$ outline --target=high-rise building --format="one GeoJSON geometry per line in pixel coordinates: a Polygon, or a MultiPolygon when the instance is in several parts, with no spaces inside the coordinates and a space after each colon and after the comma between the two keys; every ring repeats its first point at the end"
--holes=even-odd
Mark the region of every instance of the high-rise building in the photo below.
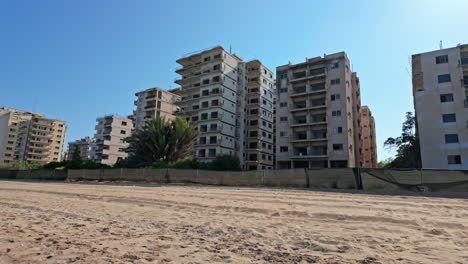
{"type": "Polygon", "coordinates": [[[74,153],[77,149],[79,151],[80,159],[83,160],[89,160],[91,157],[91,153],[92,143],[93,145],[95,141],[94,139],[89,137],[87,137],[71,142],[68,143],[68,151],[67,160],[72,160],[73,158],[74,153]]]}
{"type": "Polygon", "coordinates": [[[0,109],[0,163],[10,163],[16,161],[24,161],[40,163],[45,163],[63,160],[65,155],[65,140],[67,129],[66,123],[60,120],[47,118],[43,115],[38,113],[14,109],[12,108],[4,107],[0,109]]]}
{"type": "Polygon", "coordinates": [[[468,44],[419,54],[412,55],[412,68],[413,96],[417,126],[416,130],[419,136],[422,162],[422,168],[453,169],[468,169],[468,96],[468,44]]]}
{"type": "Polygon", "coordinates": [[[268,69],[258,60],[246,62],[243,71],[246,75],[246,82],[244,92],[240,93],[238,101],[246,104],[240,109],[244,111],[239,114],[244,115],[244,127],[243,159],[244,169],[252,170],[263,169],[274,169],[274,97],[275,93],[274,88],[274,81],[273,72],[268,69]]]}
{"type": "Polygon", "coordinates": [[[370,110],[368,106],[361,106],[360,112],[361,128],[361,156],[360,163],[359,167],[368,168],[377,168],[377,163],[376,136],[375,121],[370,110]]]}
{"type": "Polygon", "coordinates": [[[359,78],[350,69],[350,63],[345,52],[341,52],[321,57],[311,58],[302,63],[285,65],[277,67],[276,84],[277,93],[276,110],[276,163],[278,169],[289,168],[316,168],[339,167],[359,167],[361,141],[360,116],[360,91],[359,78]]]}
{"type": "Polygon", "coordinates": [[[152,88],[136,93],[137,98],[134,102],[136,109],[134,112],[135,129],[139,129],[143,128],[146,120],[158,117],[163,117],[169,120],[174,119],[174,112],[178,111],[179,107],[175,103],[180,100],[180,96],[165,90],[155,87],[157,88],[152,88]]]}
{"type": "Polygon", "coordinates": [[[127,158],[128,156],[124,149],[128,147],[128,143],[124,141],[124,139],[131,136],[133,125],[132,120],[127,118],[114,115],[110,115],[95,119],[97,123],[95,127],[96,132],[94,138],[95,142],[92,146],[91,153],[91,160],[102,164],[113,165],[119,160],[127,158]]]}
{"type": "Polygon", "coordinates": [[[274,87],[273,74],[257,60],[245,62],[237,55],[230,53],[219,46],[183,57],[177,61],[181,66],[175,71],[182,76],[174,81],[182,87],[176,91],[181,97],[179,114],[195,125],[199,133],[195,145],[196,157],[201,160],[208,161],[214,159],[216,156],[226,154],[238,156],[244,169],[273,169],[273,91],[274,87]]]}

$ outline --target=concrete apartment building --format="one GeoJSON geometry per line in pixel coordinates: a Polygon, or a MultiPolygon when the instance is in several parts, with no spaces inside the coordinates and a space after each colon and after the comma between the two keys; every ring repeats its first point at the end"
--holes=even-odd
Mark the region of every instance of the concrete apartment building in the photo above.
{"type": "Polygon", "coordinates": [[[91,155],[91,160],[102,164],[113,165],[119,160],[127,158],[128,154],[123,150],[128,147],[128,143],[124,142],[124,139],[132,135],[133,124],[132,120],[127,118],[114,115],[110,115],[95,119],[97,123],[95,127],[96,132],[94,138],[95,142],[92,146],[91,155]]]}
{"type": "Polygon", "coordinates": [[[451,169],[468,169],[468,61],[468,45],[459,45],[455,47],[418,54],[412,56],[412,69],[413,95],[418,134],[420,140],[422,164],[422,168],[451,169]]]}
{"type": "Polygon", "coordinates": [[[345,52],[341,52],[321,57],[307,59],[302,63],[285,65],[277,67],[276,82],[277,95],[276,122],[276,169],[296,168],[359,167],[361,145],[360,110],[360,89],[359,78],[350,69],[350,63],[345,52]]]}
{"type": "Polygon", "coordinates": [[[134,102],[136,109],[134,112],[135,129],[140,129],[144,127],[146,120],[158,117],[160,116],[170,120],[174,118],[174,112],[179,111],[179,107],[175,103],[180,100],[180,96],[160,88],[155,87],[136,93],[137,98],[134,102]]]}
{"type": "Polygon", "coordinates": [[[375,121],[371,111],[368,106],[361,106],[360,110],[361,130],[361,153],[360,157],[361,157],[359,166],[363,168],[377,168],[378,161],[377,160],[376,135],[375,121]]]}
{"type": "Polygon", "coordinates": [[[176,61],[181,65],[175,72],[182,76],[174,81],[181,86],[176,92],[181,95],[180,108],[179,114],[195,125],[199,133],[195,145],[195,155],[199,160],[209,161],[220,155],[226,154],[238,156],[244,169],[273,169],[273,158],[273,92],[274,86],[273,73],[256,60],[245,63],[239,55],[231,54],[219,46],[186,56],[176,61]]]}
{"type": "Polygon", "coordinates": [[[274,110],[275,84],[273,72],[267,68],[258,60],[254,60],[246,63],[242,70],[246,73],[244,91],[238,95],[238,101],[246,104],[242,107],[244,111],[243,154],[241,160],[245,169],[249,170],[266,169],[274,169],[274,110]]]}
{"type": "Polygon", "coordinates": [[[87,160],[91,159],[91,152],[92,146],[95,142],[94,138],[86,137],[81,139],[71,142],[68,143],[68,151],[67,160],[72,160],[75,149],[78,148],[80,155],[81,160],[87,160]]]}
{"type": "Polygon", "coordinates": [[[63,160],[65,155],[65,143],[67,128],[66,122],[60,120],[47,118],[43,115],[38,113],[14,109],[12,108],[4,107],[0,109],[0,163],[9,163],[17,161],[25,161],[44,164],[50,162],[63,160]]]}

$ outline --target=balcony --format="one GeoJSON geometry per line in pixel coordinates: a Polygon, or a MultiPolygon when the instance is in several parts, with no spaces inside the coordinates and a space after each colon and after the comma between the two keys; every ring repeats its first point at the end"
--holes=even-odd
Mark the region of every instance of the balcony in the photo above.
{"type": "Polygon", "coordinates": [[[468,57],[462,57],[460,63],[462,66],[468,66],[468,57]]]}
{"type": "Polygon", "coordinates": [[[322,125],[327,124],[326,117],[326,115],[315,115],[317,116],[313,116],[309,119],[310,121],[307,120],[306,116],[297,117],[293,117],[293,121],[291,125],[291,127],[309,126],[322,125]]]}
{"type": "Polygon", "coordinates": [[[327,148],[328,147],[325,146],[321,147],[314,147],[310,148],[306,147],[302,147],[296,148],[294,149],[292,158],[295,159],[300,159],[319,158],[326,158],[327,156],[327,148]]]}
{"type": "Polygon", "coordinates": [[[45,134],[47,135],[36,133],[32,133],[31,135],[35,137],[43,138],[48,139],[52,138],[53,136],[53,134],[45,134]]]}
{"type": "Polygon", "coordinates": [[[464,76],[462,80],[461,81],[463,87],[468,88],[468,76],[464,76]]]}
{"type": "Polygon", "coordinates": [[[152,109],[156,107],[156,105],[148,105],[144,107],[145,111],[147,109],[152,109]]]}
{"type": "Polygon", "coordinates": [[[51,150],[51,147],[49,146],[42,146],[28,145],[28,148],[33,149],[47,150],[51,150]]]}
{"type": "Polygon", "coordinates": [[[326,76],[325,69],[326,68],[317,68],[319,69],[314,69],[307,71],[302,71],[293,73],[293,75],[290,81],[291,82],[296,82],[306,80],[312,78],[323,78],[326,76]]]}
{"type": "Polygon", "coordinates": [[[31,157],[26,159],[29,161],[38,162],[48,162],[48,159],[47,158],[31,157]]]}
{"type": "Polygon", "coordinates": [[[220,145],[222,143],[222,139],[217,139],[215,140],[207,140],[198,142],[197,146],[203,146],[216,145],[220,145]]]}

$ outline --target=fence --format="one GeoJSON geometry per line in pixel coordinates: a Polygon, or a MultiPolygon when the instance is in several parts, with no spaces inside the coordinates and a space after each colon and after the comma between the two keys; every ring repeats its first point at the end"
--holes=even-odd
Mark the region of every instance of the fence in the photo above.
{"type": "Polygon", "coordinates": [[[308,188],[328,188],[347,189],[380,190],[388,192],[402,191],[461,192],[468,192],[468,171],[428,170],[406,169],[367,169],[362,168],[322,169],[298,169],[251,171],[218,171],[171,169],[123,169],[71,170],[26,170],[22,171],[0,170],[0,178],[19,179],[62,180],[71,180],[126,181],[164,183],[192,183],[214,185],[241,186],[266,186],[308,188]]]}
{"type": "Polygon", "coordinates": [[[44,169],[22,170],[4,170],[0,169],[0,178],[11,179],[26,179],[49,180],[66,180],[68,175],[66,170],[54,170],[44,169]]]}

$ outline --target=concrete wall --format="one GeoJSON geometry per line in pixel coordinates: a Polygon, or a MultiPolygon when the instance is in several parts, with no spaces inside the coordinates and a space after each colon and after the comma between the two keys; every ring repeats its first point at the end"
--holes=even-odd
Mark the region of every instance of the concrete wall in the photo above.
{"type": "Polygon", "coordinates": [[[361,169],[337,168],[335,169],[297,169],[241,171],[217,171],[170,169],[108,169],[86,170],[31,170],[0,170],[0,179],[28,179],[51,180],[72,180],[125,181],[162,183],[190,183],[214,185],[241,186],[262,186],[308,188],[359,189],[370,191],[399,192],[403,191],[434,192],[468,192],[468,171],[398,169],[361,169]]]}

